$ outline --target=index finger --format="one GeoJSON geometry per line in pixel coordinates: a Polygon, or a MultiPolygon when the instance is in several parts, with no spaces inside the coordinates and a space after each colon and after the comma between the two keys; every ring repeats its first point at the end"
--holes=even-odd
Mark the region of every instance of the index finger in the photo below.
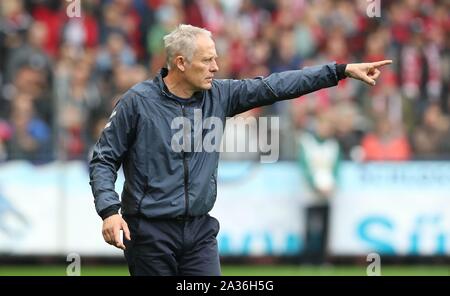
{"type": "Polygon", "coordinates": [[[121,249],[125,250],[125,247],[120,238],[120,229],[114,229],[115,246],[121,249]]]}
{"type": "Polygon", "coordinates": [[[391,60],[382,60],[384,61],[380,61],[371,63],[371,66],[376,67],[380,67],[385,65],[392,64],[393,61],[391,60]]]}
{"type": "Polygon", "coordinates": [[[131,240],[130,233],[128,226],[126,222],[123,222],[123,225],[122,225],[125,237],[127,240],[131,240]]]}
{"type": "Polygon", "coordinates": [[[124,250],[127,248],[125,246],[122,242],[118,241],[120,242],[116,242],[115,245],[117,248],[124,250]]]}

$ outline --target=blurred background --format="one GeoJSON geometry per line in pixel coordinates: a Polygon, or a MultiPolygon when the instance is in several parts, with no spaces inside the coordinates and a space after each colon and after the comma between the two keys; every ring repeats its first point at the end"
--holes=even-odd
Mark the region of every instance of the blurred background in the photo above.
{"type": "MultiPolygon", "coordinates": [[[[87,164],[94,144],[106,123],[115,103],[122,93],[138,82],[154,77],[164,65],[165,58],[162,37],[182,22],[203,27],[213,32],[219,57],[219,78],[248,78],[330,62],[345,63],[393,59],[393,65],[384,67],[377,85],[373,87],[348,79],[341,81],[338,87],[321,90],[301,98],[251,110],[241,116],[245,118],[279,117],[279,127],[271,126],[269,132],[279,135],[278,163],[262,164],[259,160],[264,151],[249,153],[223,153],[219,167],[218,198],[212,214],[222,222],[218,239],[225,274],[365,274],[368,253],[379,253],[383,262],[400,264],[386,274],[449,274],[450,242],[450,37],[450,2],[445,0],[385,0],[369,2],[362,0],[331,1],[327,0],[85,0],[71,2],[55,0],[0,0],[0,274],[64,274],[67,254],[76,252],[92,268],[89,274],[126,274],[122,253],[103,242],[101,234],[101,219],[96,215],[88,180],[87,164]],[[67,13],[76,2],[81,4],[79,16],[69,17],[67,13]],[[377,16],[370,18],[367,12],[379,9],[377,16]]],[[[249,145],[257,140],[258,120],[247,120],[248,129],[234,131],[234,137],[242,137],[249,145]]],[[[117,182],[117,191],[121,191],[123,180],[121,175],[117,182]]]]}

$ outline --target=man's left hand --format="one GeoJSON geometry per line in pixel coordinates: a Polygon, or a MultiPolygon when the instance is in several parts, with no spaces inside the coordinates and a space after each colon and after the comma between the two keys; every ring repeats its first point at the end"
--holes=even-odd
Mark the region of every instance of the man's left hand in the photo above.
{"type": "Polygon", "coordinates": [[[361,63],[347,64],[345,71],[346,76],[363,81],[372,86],[376,85],[376,79],[380,76],[381,72],[378,68],[392,63],[392,60],[386,60],[370,63],[361,63]]]}

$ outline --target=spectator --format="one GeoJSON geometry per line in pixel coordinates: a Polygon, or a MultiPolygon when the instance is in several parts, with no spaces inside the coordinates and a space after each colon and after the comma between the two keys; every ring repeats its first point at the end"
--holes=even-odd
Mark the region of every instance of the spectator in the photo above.
{"type": "Polygon", "coordinates": [[[8,51],[14,50],[22,46],[25,41],[26,43],[26,32],[31,26],[33,20],[29,13],[25,9],[24,4],[22,0],[4,0],[0,2],[0,73],[5,71],[6,59],[8,51]]]}
{"type": "Polygon", "coordinates": [[[55,85],[57,95],[58,113],[58,126],[62,130],[60,136],[60,143],[66,159],[86,159],[86,154],[88,150],[87,143],[90,119],[91,114],[102,107],[102,99],[99,88],[91,78],[91,66],[85,62],[79,62],[77,67],[73,68],[69,76],[60,76],[56,78],[55,85]]]}
{"type": "Polygon", "coordinates": [[[354,154],[357,153],[361,139],[364,133],[364,126],[365,124],[364,119],[359,113],[357,108],[354,103],[342,103],[338,105],[334,108],[335,114],[335,136],[341,148],[343,158],[347,160],[356,160],[357,155],[354,154]]]}
{"type": "Polygon", "coordinates": [[[50,59],[44,50],[44,44],[47,34],[45,26],[41,23],[35,22],[28,32],[27,42],[18,48],[11,50],[10,49],[5,78],[5,82],[11,82],[17,74],[17,71],[22,67],[26,65],[36,69],[42,70],[45,78],[50,81],[52,68],[52,64],[50,59]]]}
{"type": "Polygon", "coordinates": [[[31,161],[34,163],[44,163],[50,161],[52,158],[50,140],[50,129],[45,123],[36,116],[33,109],[32,98],[26,94],[18,94],[14,100],[11,117],[12,133],[11,139],[7,142],[8,150],[8,159],[26,159],[31,161]]]}
{"type": "Polygon", "coordinates": [[[443,114],[438,104],[430,104],[425,111],[422,123],[417,128],[413,138],[415,151],[418,158],[425,159],[438,159],[443,156],[450,158],[450,119],[443,114]]]}
{"type": "Polygon", "coordinates": [[[135,56],[133,52],[126,42],[124,35],[118,32],[114,32],[109,34],[107,38],[106,46],[99,51],[97,58],[97,67],[99,71],[105,74],[110,73],[114,67],[124,64],[129,66],[134,65],[136,61],[135,56]]]}
{"type": "Polygon", "coordinates": [[[411,151],[408,139],[404,134],[400,126],[394,126],[387,116],[381,116],[375,120],[375,131],[365,135],[361,143],[364,155],[364,161],[402,161],[409,160],[411,156],[411,151]]]}

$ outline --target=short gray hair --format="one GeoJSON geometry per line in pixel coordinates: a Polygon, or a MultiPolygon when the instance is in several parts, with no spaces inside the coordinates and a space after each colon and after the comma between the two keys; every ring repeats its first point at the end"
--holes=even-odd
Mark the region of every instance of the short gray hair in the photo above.
{"type": "Polygon", "coordinates": [[[191,62],[196,48],[196,39],[198,35],[203,34],[211,38],[212,34],[208,30],[190,25],[180,24],[177,28],[168,34],[163,37],[166,55],[167,66],[170,71],[172,64],[173,60],[177,55],[181,55],[185,57],[188,62],[191,62]]]}

